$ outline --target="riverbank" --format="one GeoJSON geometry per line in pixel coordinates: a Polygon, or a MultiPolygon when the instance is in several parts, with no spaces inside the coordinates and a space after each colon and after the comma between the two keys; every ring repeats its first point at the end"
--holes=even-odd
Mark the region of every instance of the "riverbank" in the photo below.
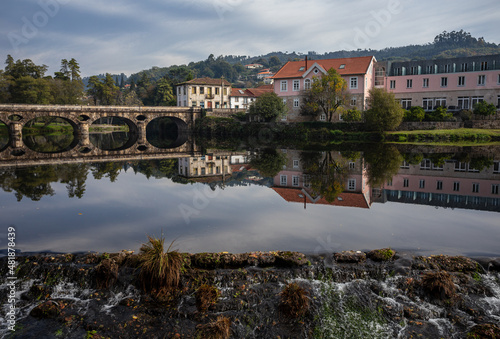
{"type": "MultiPolygon", "coordinates": [[[[500,258],[482,258],[475,260],[464,257],[436,256],[424,257],[385,249],[368,252],[354,251],[308,255],[295,252],[256,252],[240,254],[218,253],[181,254],[182,262],[178,287],[146,292],[140,281],[141,258],[132,252],[72,254],[41,254],[17,257],[17,310],[15,332],[5,332],[5,319],[2,324],[2,332],[8,338],[62,337],[67,338],[298,338],[453,338],[464,338],[468,335],[477,334],[476,338],[494,338],[500,334],[500,258]]],[[[0,258],[2,278],[7,276],[6,258],[0,258]]],[[[1,302],[5,305],[8,293],[2,293],[1,302]]],[[[5,279],[1,288],[7,290],[5,279]]]]}

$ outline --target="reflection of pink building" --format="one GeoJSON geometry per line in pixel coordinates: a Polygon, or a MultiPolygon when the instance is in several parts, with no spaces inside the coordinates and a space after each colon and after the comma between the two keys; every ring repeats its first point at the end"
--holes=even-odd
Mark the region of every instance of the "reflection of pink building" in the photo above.
{"type": "MultiPolygon", "coordinates": [[[[328,72],[328,70],[333,68],[340,74],[347,83],[347,87],[352,96],[350,105],[361,110],[365,109],[365,101],[368,96],[368,91],[374,86],[374,65],[376,61],[374,56],[363,57],[333,59],[292,61],[288,62],[272,77],[274,80],[274,92],[284,100],[289,108],[285,119],[289,121],[300,121],[305,119],[300,114],[301,99],[302,91],[310,88],[313,77],[320,77],[328,72]]],[[[334,120],[340,120],[338,113],[334,120]]],[[[320,117],[320,120],[325,120],[325,117],[320,117]]]]}
{"type": "Polygon", "coordinates": [[[301,152],[293,150],[281,150],[287,154],[287,163],[282,170],[273,178],[273,189],[288,202],[297,202],[305,204],[319,204],[350,207],[369,208],[371,204],[371,191],[362,158],[358,159],[354,161],[343,159],[339,156],[339,161],[344,161],[349,169],[349,174],[345,183],[345,191],[339,194],[335,201],[329,202],[324,198],[313,193],[308,182],[308,175],[303,172],[300,156],[301,152]]]}

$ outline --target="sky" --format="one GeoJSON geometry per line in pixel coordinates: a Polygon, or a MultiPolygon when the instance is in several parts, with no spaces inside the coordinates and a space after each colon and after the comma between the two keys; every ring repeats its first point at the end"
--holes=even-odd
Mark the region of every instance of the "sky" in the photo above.
{"type": "Polygon", "coordinates": [[[79,62],[83,76],[105,73],[124,73],[128,75],[154,66],[163,67],[205,60],[210,54],[258,56],[277,51],[306,53],[311,50],[318,53],[365,48],[378,49],[433,42],[434,37],[442,32],[464,29],[475,37],[484,37],[487,42],[500,43],[498,20],[500,16],[500,2],[496,0],[356,0],[352,1],[336,0],[144,0],[0,0],[0,58],[4,59],[10,54],[15,59],[32,59],[35,63],[49,65],[48,76],[59,70],[61,60],[74,58],[79,62]]]}

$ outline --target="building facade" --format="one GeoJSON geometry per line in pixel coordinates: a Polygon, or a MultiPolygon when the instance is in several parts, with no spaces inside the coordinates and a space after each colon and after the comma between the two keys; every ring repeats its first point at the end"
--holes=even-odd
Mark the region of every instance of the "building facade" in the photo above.
{"type": "Polygon", "coordinates": [[[200,107],[209,109],[216,108],[229,108],[231,89],[231,84],[226,80],[222,78],[218,79],[206,78],[198,78],[179,84],[176,91],[177,95],[177,106],[186,107],[200,107]]]}
{"type": "MultiPolygon", "coordinates": [[[[287,105],[288,109],[287,115],[282,119],[293,122],[306,120],[307,118],[300,115],[303,93],[303,91],[309,89],[314,78],[326,74],[329,69],[333,68],[340,74],[347,84],[347,88],[351,94],[351,100],[348,107],[355,107],[360,110],[364,110],[369,91],[374,85],[374,67],[376,63],[376,59],[372,56],[366,57],[345,58],[335,59],[313,60],[292,61],[287,63],[272,77],[274,81],[274,91],[278,96],[282,98],[287,105]]],[[[338,112],[333,121],[337,121],[341,119],[338,112]]],[[[327,120],[324,116],[319,120],[327,120]]]]}

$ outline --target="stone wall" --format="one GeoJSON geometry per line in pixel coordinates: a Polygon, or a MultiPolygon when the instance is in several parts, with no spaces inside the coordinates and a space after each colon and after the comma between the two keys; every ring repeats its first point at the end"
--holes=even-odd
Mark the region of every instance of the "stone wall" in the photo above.
{"type": "Polygon", "coordinates": [[[241,112],[245,113],[247,109],[242,109],[224,108],[215,108],[211,110],[207,110],[206,114],[207,116],[218,117],[231,117],[233,114],[241,112]]]}
{"type": "Polygon", "coordinates": [[[401,131],[424,130],[447,129],[456,129],[465,127],[463,122],[404,122],[395,130],[401,131]]]}

